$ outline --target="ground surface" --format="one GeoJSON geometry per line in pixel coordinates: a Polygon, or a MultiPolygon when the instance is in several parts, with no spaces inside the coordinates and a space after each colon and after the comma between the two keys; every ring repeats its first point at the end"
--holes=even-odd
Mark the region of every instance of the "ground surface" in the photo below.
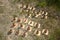
{"type": "MultiPolygon", "coordinates": [[[[15,2],[14,0],[0,0],[0,40],[9,40],[9,39],[7,39],[8,38],[7,32],[9,30],[12,23],[11,21],[12,20],[13,15],[22,16],[22,15],[24,16],[25,15],[25,13],[28,14],[28,13],[25,12],[20,12],[20,9],[18,8],[18,4],[21,4],[19,3],[19,0],[15,2]]],[[[60,20],[59,18],[60,16],[56,14],[55,14],[52,12],[51,14],[49,12],[48,19],[33,18],[33,19],[31,19],[32,20],[36,22],[43,24],[41,25],[41,31],[43,28],[48,28],[50,32],[50,34],[47,36],[42,35],[42,36],[38,37],[37,36],[30,35],[28,37],[24,38],[20,36],[19,37],[17,37],[13,35],[11,37],[12,40],[49,40],[49,37],[50,37],[51,33],[54,33],[54,30],[56,30],[56,28],[59,29],[60,27],[59,26],[60,26],[59,20],[60,20]],[[52,15],[54,15],[52,16],[52,15]],[[53,14],[52,14],[53,13],[53,14]],[[50,15],[51,15],[51,16],[50,15]],[[57,16],[56,15],[57,15],[57,16]]],[[[35,6],[37,1],[36,2],[32,2],[31,5],[35,6]]],[[[23,2],[24,3],[25,1],[22,0],[20,2],[23,2]]],[[[29,17],[28,19],[30,19],[29,17]]],[[[26,4],[27,4],[27,3],[26,4]]]]}

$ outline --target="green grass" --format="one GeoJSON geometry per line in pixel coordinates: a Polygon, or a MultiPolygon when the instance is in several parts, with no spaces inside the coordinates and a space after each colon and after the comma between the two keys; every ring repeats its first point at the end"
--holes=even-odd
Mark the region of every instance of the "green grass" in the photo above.
{"type": "Polygon", "coordinates": [[[20,36],[19,35],[18,40],[22,40],[24,39],[20,36]]]}
{"type": "Polygon", "coordinates": [[[2,32],[0,32],[0,40],[2,40],[3,36],[2,32]]]}
{"type": "Polygon", "coordinates": [[[4,11],[4,7],[2,6],[0,6],[0,13],[3,13],[4,11]]]}
{"type": "Polygon", "coordinates": [[[60,29],[55,29],[54,33],[51,34],[49,40],[60,40],[60,29]]]}

